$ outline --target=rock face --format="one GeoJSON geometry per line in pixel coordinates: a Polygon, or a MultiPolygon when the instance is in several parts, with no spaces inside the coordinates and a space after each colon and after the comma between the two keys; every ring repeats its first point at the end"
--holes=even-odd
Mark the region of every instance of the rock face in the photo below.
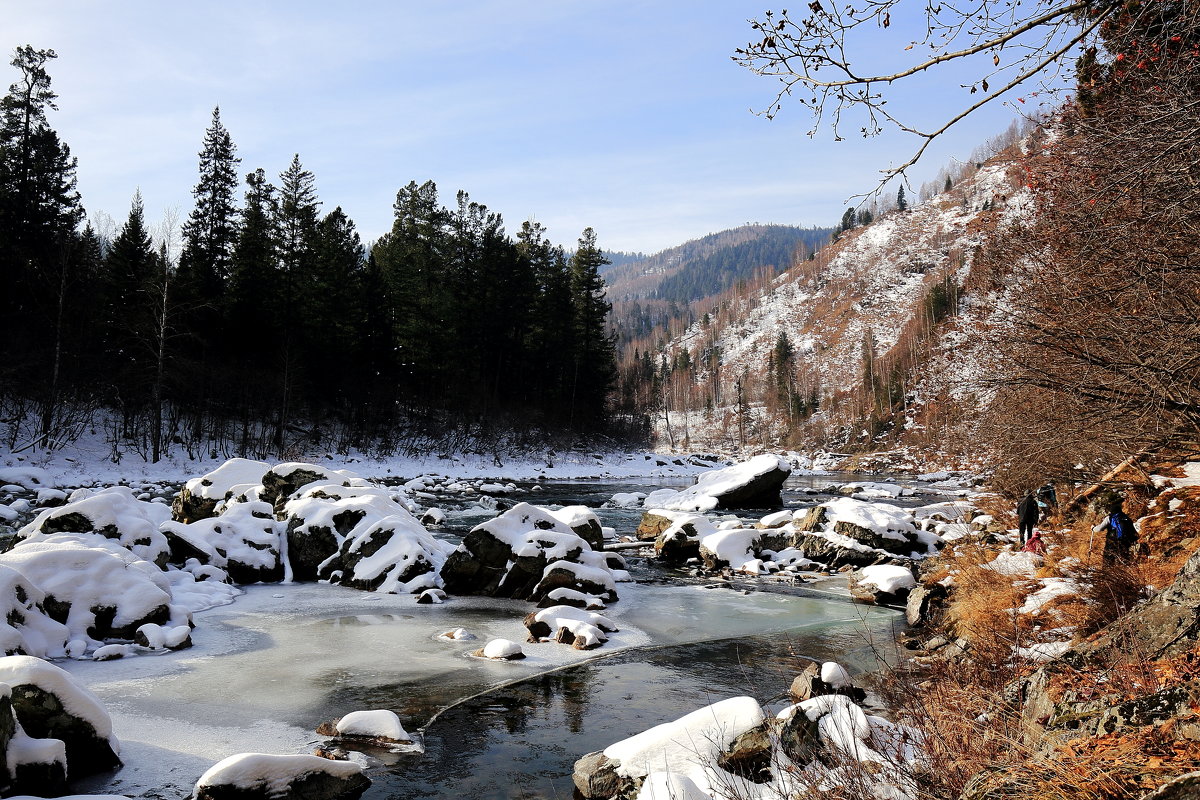
{"type": "Polygon", "coordinates": [[[215,765],[200,778],[193,792],[193,800],[357,800],[372,783],[356,762],[331,760],[309,755],[290,756],[247,753],[233,756],[215,765]]]}

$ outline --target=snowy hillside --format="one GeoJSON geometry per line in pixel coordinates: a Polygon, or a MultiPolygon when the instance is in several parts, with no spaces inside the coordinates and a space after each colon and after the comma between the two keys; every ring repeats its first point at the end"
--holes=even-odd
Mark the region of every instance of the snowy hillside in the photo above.
{"type": "Polygon", "coordinates": [[[695,364],[688,391],[674,390],[675,405],[655,420],[661,444],[685,440],[693,447],[734,449],[757,441],[770,446],[782,443],[789,427],[796,429],[797,409],[838,446],[854,446],[864,432],[852,430],[851,398],[864,393],[868,361],[889,366],[875,380],[899,381],[906,411],[924,395],[948,393],[964,396],[977,354],[965,352],[970,331],[1003,317],[1003,299],[963,293],[976,255],[990,233],[1009,218],[1023,214],[1029,199],[1013,149],[971,170],[953,188],[905,211],[891,211],[868,225],[845,231],[836,242],[775,278],[765,290],[743,295],[715,309],[668,344],[665,353],[674,364],[686,348],[684,362],[695,364]],[[919,326],[921,315],[931,315],[938,291],[953,299],[942,324],[919,326]],[[791,347],[786,372],[774,364],[782,333],[791,347]],[[802,405],[780,409],[777,398],[785,382],[802,405]],[[913,355],[912,332],[919,327],[923,342],[920,359],[913,355]],[[905,374],[897,379],[897,363],[905,374]]]}

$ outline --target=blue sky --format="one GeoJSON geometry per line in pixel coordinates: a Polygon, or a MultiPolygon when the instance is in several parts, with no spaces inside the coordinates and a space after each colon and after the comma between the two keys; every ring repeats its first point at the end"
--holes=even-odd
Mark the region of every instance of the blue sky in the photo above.
{"type": "MultiPolygon", "coordinates": [[[[395,191],[409,181],[433,179],[448,206],[459,188],[503,215],[510,232],[530,217],[546,225],[553,240],[571,246],[585,226],[594,226],[603,249],[655,251],[745,222],[834,225],[850,196],[875,185],[880,169],[907,159],[917,143],[894,136],[836,142],[827,130],[809,139],[810,118],[796,105],[771,120],[753,114],[774,99],[774,85],[731,62],[732,52],[753,37],[747,20],[772,7],[769,0],[618,3],[582,0],[433,3],[395,2],[203,2],[63,0],[9,4],[5,10],[3,87],[17,77],[6,64],[14,47],[27,43],[59,53],[50,67],[61,110],[50,121],[79,160],[79,187],[87,209],[123,221],[134,191],[140,189],[152,224],[174,207],[182,220],[190,209],[201,139],[217,104],[238,148],[243,174],[259,167],[276,177],[296,153],[314,174],[325,212],[340,204],[368,241],[389,229],[395,191]]],[[[952,157],[961,157],[1008,125],[1015,112],[998,104],[963,123],[930,151],[911,177],[918,186],[952,157]]],[[[930,121],[944,117],[968,97],[955,75],[943,75],[896,96],[895,103],[930,121]]],[[[901,56],[913,35],[896,19],[889,31],[873,33],[867,49],[876,57],[901,56]]]]}

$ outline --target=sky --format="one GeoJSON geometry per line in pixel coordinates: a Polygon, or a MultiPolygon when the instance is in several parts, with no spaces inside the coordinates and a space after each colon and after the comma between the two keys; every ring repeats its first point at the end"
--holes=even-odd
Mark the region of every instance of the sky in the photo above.
{"type": "MultiPolygon", "coordinates": [[[[78,0],[31,3],[3,3],[5,63],[0,70],[0,88],[17,79],[7,62],[17,45],[54,49],[59,57],[48,65],[60,108],[49,121],[79,160],[78,181],[85,208],[101,223],[126,219],[134,192],[141,191],[151,225],[190,212],[201,143],[216,105],[237,147],[242,175],[260,167],[277,177],[296,154],[313,174],[324,213],[340,205],[368,242],[390,229],[395,192],[410,181],[434,180],[443,203],[453,207],[458,189],[503,215],[510,233],[528,218],[544,224],[552,240],[570,248],[589,225],[604,250],[653,252],[747,222],[829,226],[838,223],[850,197],[876,186],[880,170],[908,159],[918,142],[894,135],[837,142],[827,129],[810,138],[811,118],[795,103],[770,120],[758,114],[775,98],[775,83],[733,63],[732,53],[755,37],[747,20],[761,17],[773,0],[699,0],[625,4],[587,0],[463,0],[454,4],[375,0],[340,4],[294,1],[180,3],[78,0]]],[[[1014,108],[994,103],[935,142],[911,177],[916,186],[1010,125],[1014,108]]],[[[895,90],[895,102],[926,122],[944,119],[968,100],[959,75],[947,74],[895,90]]],[[[903,56],[916,20],[868,33],[867,50],[874,57],[903,56]]]]}

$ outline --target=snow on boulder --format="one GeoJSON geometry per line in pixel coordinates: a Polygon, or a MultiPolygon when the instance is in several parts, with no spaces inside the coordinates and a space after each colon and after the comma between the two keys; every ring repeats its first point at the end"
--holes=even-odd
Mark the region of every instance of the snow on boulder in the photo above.
{"type": "Polygon", "coordinates": [[[343,486],[331,482],[312,482],[283,505],[282,513],[285,518],[288,556],[294,579],[301,580],[327,579],[335,571],[344,570],[339,557],[344,544],[366,532],[383,519],[394,516],[409,517],[411,512],[382,487],[365,485],[343,486]]]}
{"type": "Polygon", "coordinates": [[[56,739],[64,743],[67,762],[67,772],[72,780],[121,766],[119,742],[113,734],[111,718],[99,700],[88,690],[75,682],[70,673],[41,659],[30,656],[7,656],[0,659],[0,684],[10,687],[13,712],[25,733],[36,739],[56,739]]]}
{"type": "Polygon", "coordinates": [[[652,492],[644,501],[647,508],[681,511],[705,512],[718,509],[761,508],[778,507],[782,505],[781,489],[791,470],[790,463],[785,459],[772,455],[761,455],[744,462],[721,469],[701,473],[695,485],[679,492],[667,489],[652,492]]]}
{"type": "Polygon", "coordinates": [[[715,571],[727,566],[736,571],[746,571],[748,563],[758,559],[758,552],[763,534],[763,530],[739,528],[718,531],[699,539],[699,556],[704,562],[706,569],[715,571]]]}
{"type": "Polygon", "coordinates": [[[607,606],[601,597],[588,594],[564,587],[551,590],[542,599],[539,603],[539,607],[545,608],[557,605],[564,605],[591,611],[603,609],[607,606]]]}
{"type": "Polygon", "coordinates": [[[550,638],[565,644],[571,644],[577,649],[585,650],[594,649],[607,641],[606,632],[614,632],[618,630],[614,623],[607,617],[571,606],[559,605],[549,607],[527,615],[524,623],[530,634],[529,641],[534,642],[550,638]]]}
{"type": "Polygon", "coordinates": [[[604,507],[609,508],[637,508],[642,506],[643,502],[647,495],[641,492],[633,492],[631,493],[615,493],[610,500],[604,503],[604,507]]]}
{"type": "MultiPolygon", "coordinates": [[[[656,557],[663,562],[671,564],[680,564],[699,556],[699,542],[702,537],[715,533],[717,528],[712,521],[702,515],[662,510],[656,511],[654,515],[667,522],[666,526],[661,528],[654,539],[656,557]]],[[[646,518],[653,515],[647,513],[642,520],[644,525],[646,518]]]]}
{"type": "Polygon", "coordinates": [[[48,471],[41,468],[29,466],[0,467],[0,485],[9,486],[14,485],[30,491],[35,491],[45,488],[52,488],[57,485],[48,471]]]}
{"type": "Polygon", "coordinates": [[[917,581],[908,567],[898,565],[881,564],[864,567],[851,573],[849,588],[851,594],[857,601],[876,604],[892,604],[901,603],[907,598],[909,591],[917,585],[917,581]]]}
{"type": "Polygon", "coordinates": [[[171,547],[171,562],[181,564],[193,557],[202,564],[215,566],[225,571],[231,580],[238,584],[277,582],[284,578],[281,537],[269,504],[261,501],[230,504],[217,516],[212,516],[190,523],[167,521],[161,527],[171,547]]]}
{"type": "Polygon", "coordinates": [[[169,546],[166,538],[160,531],[160,526],[171,518],[170,510],[162,504],[137,500],[131,489],[125,486],[114,486],[99,491],[73,494],[72,501],[62,506],[44,510],[31,522],[18,531],[18,536],[30,541],[60,533],[95,534],[117,542],[141,558],[162,567],[168,562],[169,546]]]}
{"type": "Polygon", "coordinates": [[[750,697],[736,697],[721,701],[613,744],[599,752],[588,754],[576,762],[573,778],[576,787],[585,798],[633,796],[649,775],[663,773],[686,779],[704,792],[710,791],[709,769],[728,760],[733,750],[747,750],[744,744],[749,738],[758,741],[755,758],[770,757],[770,741],[764,730],[765,718],[757,701],[750,697]]]}
{"type": "Polygon", "coordinates": [[[213,766],[201,776],[193,791],[193,800],[356,800],[371,784],[359,763],[352,761],[337,761],[310,755],[274,755],[255,753],[244,753],[229,757],[213,766]]]}
{"type": "Polygon", "coordinates": [[[239,488],[261,484],[264,475],[271,467],[265,462],[233,457],[215,470],[202,476],[189,480],[172,502],[172,512],[175,520],[182,523],[191,523],[214,516],[218,503],[233,496],[239,488]]]}
{"type": "Polygon", "coordinates": [[[435,538],[407,511],[398,507],[399,513],[382,518],[360,532],[356,532],[344,540],[339,553],[341,569],[336,582],[353,588],[388,593],[416,593],[441,586],[440,571],[452,549],[449,545],[435,538]]]}
{"type": "Polygon", "coordinates": [[[43,607],[48,615],[68,627],[70,638],[88,641],[90,647],[98,647],[107,638],[132,640],[137,629],[146,623],[167,624],[171,618],[170,581],[155,566],[135,557],[115,543],[106,548],[101,544],[108,540],[90,541],[91,537],[56,534],[37,541],[22,542],[0,558],[0,563],[16,570],[44,593],[43,607]]]}
{"type": "Polygon", "coordinates": [[[508,661],[524,659],[526,657],[519,644],[507,639],[495,639],[490,641],[483,647],[473,652],[472,656],[497,660],[504,660],[508,661]]]}
{"type": "Polygon", "coordinates": [[[0,650],[5,655],[21,654],[46,658],[57,658],[65,656],[67,643],[71,637],[66,625],[49,617],[44,608],[45,593],[21,573],[8,566],[0,565],[0,650]]]}
{"type": "Polygon", "coordinates": [[[836,662],[823,662],[820,668],[820,677],[822,682],[835,689],[839,689],[851,685],[852,682],[849,674],[845,668],[836,662]]]}
{"type": "Polygon", "coordinates": [[[290,462],[271,467],[261,478],[262,489],[258,498],[272,504],[277,514],[281,512],[285,503],[302,488],[318,481],[340,487],[365,486],[369,484],[362,478],[349,470],[332,470],[313,464],[290,462]]]}
{"type": "MultiPolygon", "coordinates": [[[[382,743],[410,744],[413,740],[403,727],[399,718],[393,711],[384,709],[353,711],[340,719],[333,728],[338,736],[362,738],[382,743]]],[[[318,734],[323,731],[318,728],[318,734]]]]}
{"type": "Polygon", "coordinates": [[[647,776],[638,793],[636,800],[712,800],[713,795],[702,789],[690,778],[666,772],[654,772],[647,776]]]}
{"type": "Polygon", "coordinates": [[[552,592],[562,589],[569,589],[583,594],[596,596],[606,603],[616,602],[618,598],[615,585],[618,580],[625,581],[631,580],[629,573],[612,562],[620,560],[619,555],[584,551],[573,561],[562,559],[547,564],[540,579],[528,598],[539,602],[552,592]]]}
{"type": "Polygon", "coordinates": [[[498,516],[475,527],[446,561],[441,572],[446,590],[453,594],[479,594],[520,599],[538,599],[554,589],[565,587],[615,600],[614,574],[607,564],[606,555],[594,552],[591,542],[602,542],[602,531],[594,513],[582,506],[553,511],[524,503],[520,503],[498,516]],[[556,569],[554,577],[549,574],[551,565],[556,569]]]}
{"type": "Polygon", "coordinates": [[[789,545],[803,551],[807,557],[830,566],[846,564],[860,567],[887,561],[925,558],[936,554],[941,538],[918,528],[912,514],[907,510],[891,504],[863,501],[851,498],[841,498],[811,508],[783,530],[793,532],[789,545]]]}

